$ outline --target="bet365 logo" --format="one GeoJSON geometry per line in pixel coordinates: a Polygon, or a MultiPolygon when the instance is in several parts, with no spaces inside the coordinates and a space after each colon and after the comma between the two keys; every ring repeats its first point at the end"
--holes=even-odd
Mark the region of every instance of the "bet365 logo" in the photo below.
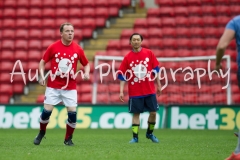
{"type": "Polygon", "coordinates": [[[236,108],[219,108],[201,107],[197,107],[194,106],[190,107],[171,107],[168,116],[168,127],[174,129],[215,129],[228,130],[232,130],[240,128],[240,108],[234,107],[236,108]]]}

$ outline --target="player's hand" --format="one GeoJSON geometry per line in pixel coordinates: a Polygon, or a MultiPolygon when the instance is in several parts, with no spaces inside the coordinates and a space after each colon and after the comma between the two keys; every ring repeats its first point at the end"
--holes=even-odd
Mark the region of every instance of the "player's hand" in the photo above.
{"type": "Polygon", "coordinates": [[[157,96],[160,96],[161,94],[161,87],[157,87],[157,96]]]}
{"type": "Polygon", "coordinates": [[[124,94],[122,93],[120,93],[119,98],[121,101],[122,102],[124,102],[124,94]]]}
{"type": "Polygon", "coordinates": [[[83,80],[89,80],[90,78],[89,73],[84,73],[83,78],[83,80]]]}
{"type": "Polygon", "coordinates": [[[222,69],[222,67],[220,63],[219,65],[217,65],[215,66],[215,70],[218,71],[221,69],[222,69]]]}
{"type": "Polygon", "coordinates": [[[41,86],[45,86],[45,80],[44,80],[40,78],[39,83],[41,86]]]}

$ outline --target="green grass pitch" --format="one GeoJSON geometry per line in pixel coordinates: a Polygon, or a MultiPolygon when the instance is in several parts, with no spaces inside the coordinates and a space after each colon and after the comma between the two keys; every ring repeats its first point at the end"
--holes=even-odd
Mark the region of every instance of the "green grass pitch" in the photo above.
{"type": "Polygon", "coordinates": [[[38,146],[33,145],[33,140],[38,132],[38,130],[30,129],[23,130],[11,129],[0,129],[0,160],[18,160],[22,159],[26,160],[30,159],[37,160],[77,160],[75,159],[87,160],[161,160],[222,160],[229,156],[236,146],[237,142],[237,138],[233,135],[233,131],[211,130],[181,130],[159,129],[154,131],[154,134],[159,138],[160,143],[156,144],[145,138],[145,130],[140,129],[139,138],[139,143],[135,144],[129,144],[128,142],[132,137],[131,129],[114,129],[110,130],[100,129],[76,129],[74,134],[73,141],[76,145],[72,147],[62,145],[65,133],[64,129],[47,129],[46,139],[43,139],[41,144],[38,146]]]}

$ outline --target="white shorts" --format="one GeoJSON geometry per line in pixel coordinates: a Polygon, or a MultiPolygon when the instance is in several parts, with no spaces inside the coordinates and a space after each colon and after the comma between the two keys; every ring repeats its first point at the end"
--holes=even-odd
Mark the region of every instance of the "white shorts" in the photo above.
{"type": "Polygon", "coordinates": [[[48,87],[46,87],[45,96],[44,104],[56,105],[60,103],[61,101],[67,107],[77,107],[77,90],[68,90],[56,89],[48,87]]]}

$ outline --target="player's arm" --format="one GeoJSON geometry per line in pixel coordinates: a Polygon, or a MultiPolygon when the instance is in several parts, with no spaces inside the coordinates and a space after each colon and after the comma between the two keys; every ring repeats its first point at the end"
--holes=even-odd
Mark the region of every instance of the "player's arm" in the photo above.
{"type": "Polygon", "coordinates": [[[45,80],[44,76],[45,68],[45,62],[42,58],[39,64],[39,72],[40,76],[39,80],[39,84],[43,86],[45,85],[45,80]]]}
{"type": "Polygon", "coordinates": [[[154,68],[154,72],[155,71],[157,75],[155,80],[157,84],[157,95],[160,96],[161,94],[161,84],[160,80],[159,75],[160,68],[158,66],[154,68]]]}
{"type": "Polygon", "coordinates": [[[124,89],[125,81],[120,80],[120,93],[119,97],[122,102],[124,102],[124,89]]]}
{"type": "Polygon", "coordinates": [[[85,66],[84,67],[84,80],[88,80],[90,78],[89,75],[90,71],[90,67],[89,63],[85,66]]]}
{"type": "Polygon", "coordinates": [[[234,40],[235,32],[235,31],[231,29],[225,29],[225,30],[219,41],[218,46],[217,44],[216,55],[216,70],[220,69],[221,67],[221,63],[220,65],[223,56],[227,47],[231,41],[233,38],[234,40]]]}

